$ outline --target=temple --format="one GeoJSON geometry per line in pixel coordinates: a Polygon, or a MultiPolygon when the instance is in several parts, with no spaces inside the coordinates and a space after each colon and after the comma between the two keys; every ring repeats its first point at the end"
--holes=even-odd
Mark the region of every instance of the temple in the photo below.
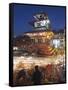
{"type": "Polygon", "coordinates": [[[47,56],[54,55],[57,53],[58,49],[60,50],[61,48],[61,52],[64,48],[65,46],[65,40],[64,36],[65,38],[64,30],[61,30],[61,32],[59,31],[58,33],[54,32],[53,31],[51,28],[51,23],[47,14],[45,13],[38,13],[33,16],[34,19],[35,20],[30,23],[31,27],[32,25],[33,30],[28,32],[26,32],[23,34],[24,35],[19,38],[21,39],[16,41],[18,42],[15,42],[18,47],[22,49],[22,48],[26,50],[30,53],[34,53],[42,56],[46,56],[49,55],[47,56]]]}

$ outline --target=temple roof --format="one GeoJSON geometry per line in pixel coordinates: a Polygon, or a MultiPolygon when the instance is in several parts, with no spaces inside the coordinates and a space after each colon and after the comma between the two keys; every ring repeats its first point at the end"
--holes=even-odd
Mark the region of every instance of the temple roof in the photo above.
{"type": "MultiPolygon", "coordinates": [[[[24,34],[28,33],[32,33],[41,32],[46,32],[46,30],[36,30],[32,31],[26,32],[24,34]]],[[[47,30],[50,31],[52,30],[47,30]]]]}
{"type": "Polygon", "coordinates": [[[56,30],[51,30],[53,29],[49,30],[34,30],[26,32],[24,32],[24,34],[27,33],[31,33],[42,32],[47,32],[51,31],[57,34],[58,33],[64,33],[64,29],[56,30]]]}

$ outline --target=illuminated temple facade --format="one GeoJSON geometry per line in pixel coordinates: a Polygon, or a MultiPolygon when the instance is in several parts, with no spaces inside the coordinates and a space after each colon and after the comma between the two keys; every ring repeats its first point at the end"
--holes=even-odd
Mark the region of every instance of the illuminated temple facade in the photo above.
{"type": "Polygon", "coordinates": [[[28,32],[23,35],[25,35],[29,36],[31,39],[33,44],[34,42],[34,44],[41,43],[39,44],[44,43],[46,43],[53,38],[54,34],[51,30],[51,26],[50,21],[47,14],[45,13],[39,13],[34,16],[35,21],[31,22],[34,24],[32,24],[33,28],[33,31],[32,32],[28,32]]]}

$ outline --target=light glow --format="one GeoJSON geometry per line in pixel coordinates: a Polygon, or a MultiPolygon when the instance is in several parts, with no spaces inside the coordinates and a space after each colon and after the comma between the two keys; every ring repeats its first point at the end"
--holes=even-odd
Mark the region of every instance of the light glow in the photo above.
{"type": "Polygon", "coordinates": [[[60,46],[60,40],[58,39],[54,39],[53,42],[54,47],[57,48],[60,46]]]}

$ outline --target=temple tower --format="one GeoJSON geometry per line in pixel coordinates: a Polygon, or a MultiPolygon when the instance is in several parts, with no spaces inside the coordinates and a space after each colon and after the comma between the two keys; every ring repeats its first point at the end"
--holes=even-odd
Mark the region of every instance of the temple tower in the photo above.
{"type": "Polygon", "coordinates": [[[47,14],[45,13],[37,13],[39,14],[35,14],[34,17],[35,21],[34,22],[34,29],[37,30],[46,30],[44,31],[50,30],[51,27],[50,22],[50,21],[47,14]]]}

